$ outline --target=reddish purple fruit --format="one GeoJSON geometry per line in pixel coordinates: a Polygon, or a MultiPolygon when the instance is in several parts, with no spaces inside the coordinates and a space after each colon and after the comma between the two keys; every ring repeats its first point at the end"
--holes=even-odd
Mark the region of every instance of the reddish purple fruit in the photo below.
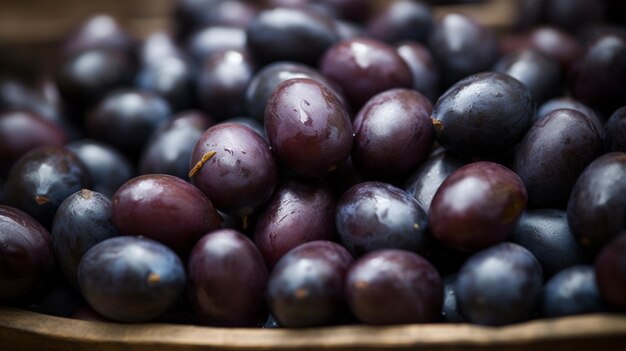
{"type": "Polygon", "coordinates": [[[187,254],[199,238],[211,230],[218,228],[220,224],[220,217],[209,199],[191,184],[173,176],[160,174],[162,175],[145,175],[134,178],[125,183],[115,194],[112,201],[112,215],[113,223],[122,235],[131,235],[144,236],[160,242],[168,246],[179,254],[187,254]]]}
{"type": "Polygon", "coordinates": [[[438,272],[427,260],[416,254],[408,251],[387,249],[370,253],[362,257],[353,264],[348,272],[346,284],[346,298],[353,312],[360,321],[369,324],[390,324],[423,323],[436,321],[440,314],[443,298],[443,285],[438,272]]]}
{"type": "Polygon", "coordinates": [[[476,251],[493,245],[505,240],[515,227],[526,206],[528,198],[524,184],[518,176],[510,170],[498,164],[490,162],[475,162],[460,168],[453,173],[443,182],[433,198],[429,214],[429,223],[433,235],[446,246],[465,251],[476,251]]]}
{"type": "Polygon", "coordinates": [[[311,177],[317,177],[326,175],[334,170],[348,158],[351,150],[353,139],[353,133],[351,121],[342,103],[332,91],[320,82],[310,79],[297,78],[285,81],[278,86],[268,101],[265,114],[265,125],[272,149],[278,158],[286,167],[299,175],[311,177]]]}
{"type": "Polygon", "coordinates": [[[192,306],[201,322],[208,325],[230,327],[250,327],[258,325],[266,316],[265,311],[265,293],[268,276],[268,271],[260,253],[251,240],[244,235],[234,230],[228,229],[221,229],[208,233],[197,243],[189,257],[188,271],[189,287],[189,294],[192,306]]]}
{"type": "Polygon", "coordinates": [[[597,258],[595,264],[596,281],[602,298],[610,305],[621,310],[626,310],[626,233],[623,232],[605,247],[601,252],[597,258]]]}

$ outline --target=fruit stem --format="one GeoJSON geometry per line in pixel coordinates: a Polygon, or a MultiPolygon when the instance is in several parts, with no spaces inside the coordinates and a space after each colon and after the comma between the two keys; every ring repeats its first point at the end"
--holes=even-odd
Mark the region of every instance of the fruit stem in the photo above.
{"type": "Polygon", "coordinates": [[[189,172],[188,174],[189,178],[190,178],[196,175],[200,170],[205,163],[213,157],[216,153],[216,151],[207,151],[202,157],[196,164],[189,172]]]}

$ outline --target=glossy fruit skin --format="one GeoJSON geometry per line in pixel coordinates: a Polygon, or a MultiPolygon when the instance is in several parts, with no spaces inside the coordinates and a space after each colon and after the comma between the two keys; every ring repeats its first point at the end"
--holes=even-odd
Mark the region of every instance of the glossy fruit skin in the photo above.
{"type": "Polygon", "coordinates": [[[521,322],[531,317],[539,305],[542,294],[542,284],[543,280],[541,267],[532,254],[527,250],[516,244],[510,243],[501,243],[477,253],[466,262],[458,273],[456,287],[458,304],[464,316],[470,323],[495,326],[521,322]]]}
{"type": "Polygon", "coordinates": [[[27,294],[41,289],[47,283],[55,268],[55,263],[50,234],[45,228],[29,215],[13,207],[0,205],[0,300],[6,300],[22,298],[27,294]]]}
{"type": "Polygon", "coordinates": [[[622,231],[626,229],[626,199],[624,195],[626,191],[626,153],[620,152],[614,152],[602,156],[593,161],[579,176],[571,193],[567,207],[567,216],[570,229],[579,244],[593,252],[597,252],[622,231]]]}
{"type": "Polygon", "coordinates": [[[336,322],[345,308],[344,289],[346,276],[349,266],[355,261],[345,248],[336,243],[325,241],[312,241],[299,246],[289,252],[279,260],[270,275],[268,283],[267,302],[271,313],[281,326],[297,328],[327,325],[336,322]]]}
{"type": "Polygon", "coordinates": [[[456,288],[457,274],[445,275],[442,279],[443,287],[443,301],[441,314],[444,321],[450,323],[465,323],[466,321],[459,309],[456,296],[457,292],[456,288]]]}
{"type": "Polygon", "coordinates": [[[4,185],[4,191],[6,203],[23,211],[32,216],[48,229],[51,225],[56,212],[62,201],[67,197],[83,188],[88,188],[91,182],[88,171],[81,161],[72,153],[64,148],[53,146],[46,146],[34,149],[22,156],[12,168],[4,185]]]}
{"type": "Polygon", "coordinates": [[[211,230],[218,228],[220,224],[220,218],[211,201],[194,186],[174,176],[158,174],[140,176],[130,180],[117,190],[112,200],[112,219],[115,226],[122,235],[132,235],[143,236],[161,242],[183,256],[189,253],[199,238],[211,230]]]}
{"type": "Polygon", "coordinates": [[[555,27],[544,26],[538,27],[531,31],[528,38],[528,46],[559,62],[562,72],[567,72],[572,65],[583,51],[583,46],[575,37],[555,27]]]}
{"type": "Polygon", "coordinates": [[[449,151],[466,156],[481,156],[500,153],[512,147],[523,138],[531,124],[531,120],[535,112],[535,104],[530,91],[525,85],[509,75],[493,72],[486,72],[472,75],[463,79],[455,84],[442,95],[434,106],[433,111],[433,122],[435,137],[439,144],[449,151]]]}
{"type": "Polygon", "coordinates": [[[501,58],[494,66],[494,71],[508,74],[526,85],[530,90],[534,100],[539,104],[548,99],[557,95],[562,89],[561,85],[562,81],[561,68],[557,62],[534,50],[524,50],[509,54],[501,58]]]}
{"type": "Polygon", "coordinates": [[[88,116],[85,122],[86,130],[90,136],[100,141],[105,142],[117,148],[132,158],[136,157],[152,133],[171,116],[171,108],[165,99],[154,93],[133,89],[115,90],[108,94],[88,116]]]}
{"type": "Polygon", "coordinates": [[[528,198],[526,190],[520,178],[510,170],[503,166],[492,162],[482,161],[466,165],[458,169],[445,179],[437,191],[432,201],[428,217],[430,228],[434,237],[448,247],[464,251],[476,251],[504,241],[514,228],[526,207],[528,198]]]}
{"type": "Polygon", "coordinates": [[[316,64],[319,58],[327,48],[340,40],[331,18],[316,13],[286,8],[275,8],[262,11],[258,15],[247,28],[247,45],[256,61],[262,64],[283,60],[299,62],[312,65],[316,64]]]}
{"type": "Polygon", "coordinates": [[[146,62],[140,67],[135,80],[135,85],[141,89],[155,93],[163,97],[175,112],[190,108],[194,105],[193,92],[196,72],[187,58],[181,54],[173,54],[171,55],[166,55],[152,62],[146,62]]]}
{"type": "Polygon", "coordinates": [[[236,27],[222,26],[209,26],[200,29],[192,34],[187,43],[187,51],[192,59],[197,63],[201,63],[205,61],[213,54],[227,50],[244,50],[246,47],[246,34],[245,29],[236,27]]]}
{"type": "Polygon", "coordinates": [[[336,226],[342,244],[356,257],[372,251],[382,249],[402,249],[415,252],[419,251],[425,244],[425,235],[427,220],[427,216],[412,197],[399,188],[386,183],[369,181],[358,184],[351,188],[341,196],[337,205],[336,226]]]}
{"type": "Polygon", "coordinates": [[[427,260],[412,252],[401,250],[386,249],[372,252],[358,259],[349,269],[346,280],[346,298],[355,316],[363,323],[383,325],[435,322],[440,315],[443,298],[443,285],[438,272],[427,260]]]}
{"type": "Polygon", "coordinates": [[[130,236],[122,236],[108,239],[92,247],[83,257],[79,265],[78,278],[81,291],[92,308],[104,316],[115,321],[133,323],[149,321],[161,315],[176,302],[184,291],[185,281],[185,272],[182,262],[172,250],[157,242],[146,238],[130,236]]]}
{"type": "Polygon", "coordinates": [[[589,263],[590,259],[586,251],[577,243],[568,226],[567,214],[565,211],[557,209],[538,209],[525,211],[520,219],[519,223],[507,240],[516,243],[530,251],[533,254],[540,264],[544,273],[544,277],[548,279],[559,272],[576,265],[580,265],[589,263]]]}
{"type": "Polygon", "coordinates": [[[207,152],[215,151],[217,153],[201,167],[198,173],[191,177],[191,182],[207,195],[219,210],[238,216],[249,216],[269,199],[273,192],[277,182],[278,174],[276,163],[270,151],[268,143],[250,128],[238,123],[223,123],[213,126],[204,132],[194,148],[190,165],[196,165],[207,152]]]}
{"type": "Polygon", "coordinates": [[[188,111],[178,115],[161,126],[150,138],[146,144],[139,161],[138,172],[141,174],[167,174],[175,176],[187,181],[189,180],[188,173],[192,166],[190,165],[191,155],[196,144],[204,131],[214,124],[212,120],[206,115],[200,112],[188,111]]]}
{"type": "Polygon", "coordinates": [[[353,149],[353,159],[359,168],[366,174],[382,177],[388,177],[390,173],[395,177],[405,175],[412,170],[428,156],[434,141],[430,117],[432,110],[432,105],[428,99],[418,92],[408,89],[394,89],[378,94],[368,101],[359,112],[353,122],[355,135],[353,149]]]}
{"type": "Polygon", "coordinates": [[[275,62],[264,67],[256,73],[250,82],[246,90],[246,108],[248,115],[262,122],[264,121],[265,112],[268,100],[279,84],[289,79],[298,78],[309,78],[318,81],[334,91],[337,96],[341,98],[337,88],[326,78],[318,71],[313,68],[306,65],[292,62],[275,62]]]}
{"type": "Polygon", "coordinates": [[[465,77],[480,72],[489,70],[499,57],[496,35],[492,31],[475,22],[468,17],[458,14],[448,14],[440,19],[435,25],[428,38],[428,45],[441,69],[443,88],[448,87],[465,77]]]}
{"type": "Polygon", "coordinates": [[[111,214],[111,201],[104,195],[87,189],[83,189],[66,198],[61,204],[54,219],[51,230],[52,238],[52,244],[57,263],[64,275],[74,287],[78,288],[78,266],[83,255],[92,247],[100,242],[119,234],[112,221],[111,214]]]}
{"type": "Polygon", "coordinates": [[[255,65],[247,51],[237,50],[227,50],[215,54],[211,56],[204,62],[200,68],[198,80],[196,87],[196,93],[198,102],[201,107],[216,119],[221,120],[245,114],[245,94],[248,84],[254,75],[255,65]]]}
{"type": "Polygon", "coordinates": [[[536,208],[564,208],[571,191],[578,177],[583,170],[600,152],[602,147],[599,133],[590,118],[576,110],[563,109],[553,111],[533,125],[515,151],[513,169],[520,177],[526,186],[529,196],[529,205],[536,208]]]}
{"type": "Polygon", "coordinates": [[[320,71],[331,80],[337,82],[344,92],[353,109],[357,110],[367,102],[373,96],[384,91],[395,88],[410,88],[412,84],[412,74],[409,67],[392,46],[377,40],[366,38],[355,38],[340,41],[328,49],[324,54],[319,63],[320,71]]]}
{"type": "Polygon", "coordinates": [[[63,146],[68,140],[67,136],[60,126],[50,121],[45,119],[37,114],[25,111],[15,111],[11,112],[0,113],[0,174],[6,175],[13,164],[23,155],[27,152],[40,146],[63,146]]]}
{"type": "Polygon", "coordinates": [[[334,170],[347,159],[350,153],[353,141],[353,131],[350,119],[342,103],[332,91],[321,83],[311,79],[297,78],[282,82],[270,96],[265,113],[265,125],[272,150],[277,157],[284,166],[299,175],[310,177],[318,177],[326,175],[334,170]]]}
{"type": "Polygon", "coordinates": [[[265,293],[269,274],[262,256],[251,240],[239,232],[229,229],[220,229],[207,234],[197,243],[190,255],[188,264],[189,294],[192,307],[202,323],[208,325],[226,327],[255,327],[266,317],[265,304],[265,293]]]}
{"type": "Polygon", "coordinates": [[[585,53],[578,60],[572,68],[570,80],[570,87],[573,97],[597,109],[607,117],[616,109],[623,105],[626,98],[626,35],[609,34],[600,37],[589,44],[585,53]]]}
{"type": "Polygon", "coordinates": [[[440,78],[438,66],[430,51],[423,45],[417,42],[411,41],[400,42],[397,48],[398,53],[408,66],[412,74],[413,83],[412,88],[418,91],[427,97],[432,102],[436,102],[440,94],[440,78]]]}
{"type": "Polygon", "coordinates": [[[626,152],[626,106],[616,110],[607,121],[603,130],[604,152],[626,152]]]}
{"type": "Polygon", "coordinates": [[[377,12],[368,20],[366,25],[368,34],[377,39],[392,43],[396,43],[403,40],[413,40],[421,42],[425,42],[433,26],[433,15],[432,10],[429,6],[422,2],[411,1],[407,0],[399,0],[390,3],[377,12]]]}
{"type": "Polygon", "coordinates": [[[280,258],[290,250],[304,243],[317,240],[334,240],[336,236],[335,221],[335,211],[337,199],[332,190],[325,183],[308,182],[300,180],[293,180],[284,184],[277,189],[259,216],[254,233],[254,241],[262,254],[268,267],[273,267],[280,258]]]}
{"type": "Polygon", "coordinates": [[[539,106],[533,120],[533,125],[553,111],[560,109],[572,109],[581,112],[591,119],[595,127],[600,131],[602,131],[604,127],[604,120],[590,107],[570,97],[564,96],[551,99],[545,102],[539,106]]]}
{"type": "Polygon", "coordinates": [[[130,35],[122,28],[121,24],[112,17],[105,14],[98,14],[88,18],[70,33],[63,41],[60,51],[62,55],[66,57],[82,52],[95,49],[121,50],[125,52],[129,52],[133,49],[134,43],[130,35]]]}
{"type": "Polygon", "coordinates": [[[593,266],[581,265],[571,267],[560,272],[547,282],[544,291],[543,304],[542,308],[544,316],[549,318],[601,312],[605,312],[605,307],[600,295],[596,282],[595,273],[593,266]]]}
{"type": "Polygon", "coordinates": [[[622,232],[603,248],[599,255],[598,255],[594,264],[594,268],[596,277],[596,282],[602,298],[609,306],[621,310],[626,310],[626,264],[624,258],[626,255],[626,232],[622,232]]]}
{"type": "Polygon", "coordinates": [[[129,86],[131,85],[135,70],[134,64],[125,52],[114,50],[94,49],[77,53],[66,58],[56,74],[56,79],[63,101],[74,110],[78,110],[76,119],[80,119],[81,112],[94,105],[110,91],[115,88],[129,86]]]}
{"type": "Polygon", "coordinates": [[[431,152],[429,156],[414,172],[407,180],[404,190],[415,198],[420,207],[427,213],[429,212],[433,197],[440,186],[447,177],[459,168],[466,164],[464,161],[446,152],[443,148],[439,147],[431,152]]]}
{"type": "Polygon", "coordinates": [[[92,180],[90,190],[101,193],[111,199],[119,187],[134,176],[134,169],[130,160],[118,150],[107,144],[90,139],[82,139],[70,143],[66,145],[67,149],[76,155],[85,166],[92,180]]]}

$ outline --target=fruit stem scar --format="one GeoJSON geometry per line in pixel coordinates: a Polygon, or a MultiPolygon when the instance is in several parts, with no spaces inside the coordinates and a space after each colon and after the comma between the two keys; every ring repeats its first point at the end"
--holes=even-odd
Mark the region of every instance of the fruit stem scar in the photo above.
{"type": "Polygon", "coordinates": [[[444,129],[444,125],[441,121],[436,119],[433,117],[431,117],[432,122],[433,126],[437,131],[441,131],[444,129]]]}
{"type": "Polygon", "coordinates": [[[190,178],[196,175],[200,170],[205,163],[213,157],[216,153],[216,151],[207,151],[202,157],[196,164],[189,172],[188,175],[190,178]]]}
{"type": "Polygon", "coordinates": [[[148,275],[147,282],[150,284],[155,284],[159,282],[160,280],[160,276],[156,273],[152,272],[148,275]]]}
{"type": "Polygon", "coordinates": [[[37,195],[36,197],[35,195],[35,200],[38,205],[42,205],[47,203],[49,200],[49,198],[47,196],[43,195],[37,195]]]}

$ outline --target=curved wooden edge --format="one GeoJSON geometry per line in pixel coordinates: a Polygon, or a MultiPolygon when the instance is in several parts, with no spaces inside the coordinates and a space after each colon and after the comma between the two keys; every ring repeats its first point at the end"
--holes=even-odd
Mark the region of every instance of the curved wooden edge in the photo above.
{"type": "Polygon", "coordinates": [[[414,349],[459,350],[477,349],[482,350],[531,350],[586,350],[600,347],[604,350],[624,350],[626,343],[626,315],[616,315],[602,314],[533,321],[499,328],[483,327],[464,324],[432,324],[378,327],[366,326],[344,326],[304,329],[269,329],[217,328],[163,324],[144,324],[134,325],[93,322],[54,317],[8,307],[0,307],[0,350],[156,350],[160,351],[179,350],[341,350],[414,349]]]}

